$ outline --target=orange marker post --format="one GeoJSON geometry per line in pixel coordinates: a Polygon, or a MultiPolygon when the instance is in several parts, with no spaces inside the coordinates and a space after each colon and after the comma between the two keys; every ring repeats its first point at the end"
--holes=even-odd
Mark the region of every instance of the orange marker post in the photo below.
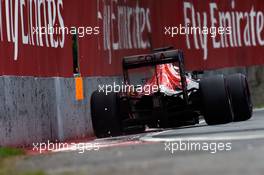
{"type": "Polygon", "coordinates": [[[75,77],[75,96],[76,100],[80,101],[78,100],[82,100],[84,99],[83,86],[83,78],[81,77],[75,77]]]}

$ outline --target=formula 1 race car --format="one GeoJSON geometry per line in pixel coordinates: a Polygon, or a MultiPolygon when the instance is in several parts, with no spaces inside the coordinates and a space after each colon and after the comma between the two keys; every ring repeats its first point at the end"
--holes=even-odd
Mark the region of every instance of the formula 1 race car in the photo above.
{"type": "Polygon", "coordinates": [[[91,113],[94,130],[96,137],[102,137],[117,136],[130,133],[140,132],[144,132],[146,127],[153,128],[170,128],[189,125],[194,125],[199,123],[199,119],[203,117],[208,125],[214,125],[223,124],[235,121],[244,121],[250,119],[252,115],[252,104],[247,79],[243,74],[235,74],[226,76],[220,75],[216,75],[209,77],[200,76],[198,70],[191,73],[186,73],[184,67],[184,59],[182,51],[169,48],[157,49],[151,54],[131,56],[123,58],[123,73],[125,86],[127,85],[125,89],[130,88],[130,81],[129,70],[145,67],[153,67],[154,71],[153,75],[146,82],[140,90],[116,92],[111,92],[107,94],[103,91],[98,90],[93,93],[91,99],[91,113]]]}

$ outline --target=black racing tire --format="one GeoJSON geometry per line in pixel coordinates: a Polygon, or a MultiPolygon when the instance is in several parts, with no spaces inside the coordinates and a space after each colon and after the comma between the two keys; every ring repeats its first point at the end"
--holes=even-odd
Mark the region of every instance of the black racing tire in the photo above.
{"type": "Polygon", "coordinates": [[[122,129],[121,120],[119,112],[119,101],[118,94],[116,93],[109,93],[107,96],[105,93],[97,91],[93,92],[92,96],[91,97],[91,112],[92,122],[94,130],[96,137],[101,138],[112,136],[117,136],[122,135],[122,129]]]}
{"type": "Polygon", "coordinates": [[[226,79],[231,98],[233,110],[234,112],[234,121],[238,122],[239,121],[244,121],[249,120],[252,116],[253,106],[252,104],[250,92],[246,76],[242,74],[238,73],[239,74],[235,74],[227,76],[226,79]]]}
{"type": "Polygon", "coordinates": [[[225,79],[223,75],[218,75],[214,76],[201,79],[200,84],[200,88],[202,103],[202,113],[206,122],[208,125],[212,125],[225,124],[233,121],[233,112],[229,95],[228,89],[226,85],[225,79]]]}

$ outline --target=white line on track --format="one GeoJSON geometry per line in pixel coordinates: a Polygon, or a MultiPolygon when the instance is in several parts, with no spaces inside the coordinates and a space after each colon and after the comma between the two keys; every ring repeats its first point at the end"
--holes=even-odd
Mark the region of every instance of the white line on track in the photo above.
{"type": "Polygon", "coordinates": [[[264,110],[264,108],[256,108],[252,111],[257,112],[263,112],[264,110]]]}
{"type": "Polygon", "coordinates": [[[140,138],[141,141],[152,142],[164,142],[183,141],[183,140],[190,141],[218,141],[237,140],[245,140],[260,139],[264,139],[264,133],[262,130],[261,132],[257,131],[241,132],[216,134],[203,134],[199,136],[182,136],[176,137],[178,136],[172,137],[162,137],[162,134],[169,133],[173,131],[171,129],[170,131],[166,131],[158,133],[150,134],[140,138]]]}

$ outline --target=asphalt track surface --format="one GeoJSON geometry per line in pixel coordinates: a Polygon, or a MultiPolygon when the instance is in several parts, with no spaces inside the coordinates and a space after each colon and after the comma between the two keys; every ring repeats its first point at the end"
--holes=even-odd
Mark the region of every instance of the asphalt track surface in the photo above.
{"type": "Polygon", "coordinates": [[[47,174],[76,174],[99,175],[103,174],[110,175],[142,175],[162,175],[171,174],[194,175],[223,175],[227,174],[234,175],[250,175],[255,174],[260,175],[264,175],[264,110],[256,110],[252,119],[248,121],[215,126],[207,126],[202,120],[200,125],[160,131],[152,131],[143,134],[96,140],[89,142],[95,144],[100,145],[100,150],[87,151],[81,154],[77,151],[67,150],[67,149],[45,154],[31,156],[27,156],[15,162],[13,166],[18,172],[39,170],[43,171],[47,174]],[[192,144],[198,147],[189,146],[192,144]]]}

